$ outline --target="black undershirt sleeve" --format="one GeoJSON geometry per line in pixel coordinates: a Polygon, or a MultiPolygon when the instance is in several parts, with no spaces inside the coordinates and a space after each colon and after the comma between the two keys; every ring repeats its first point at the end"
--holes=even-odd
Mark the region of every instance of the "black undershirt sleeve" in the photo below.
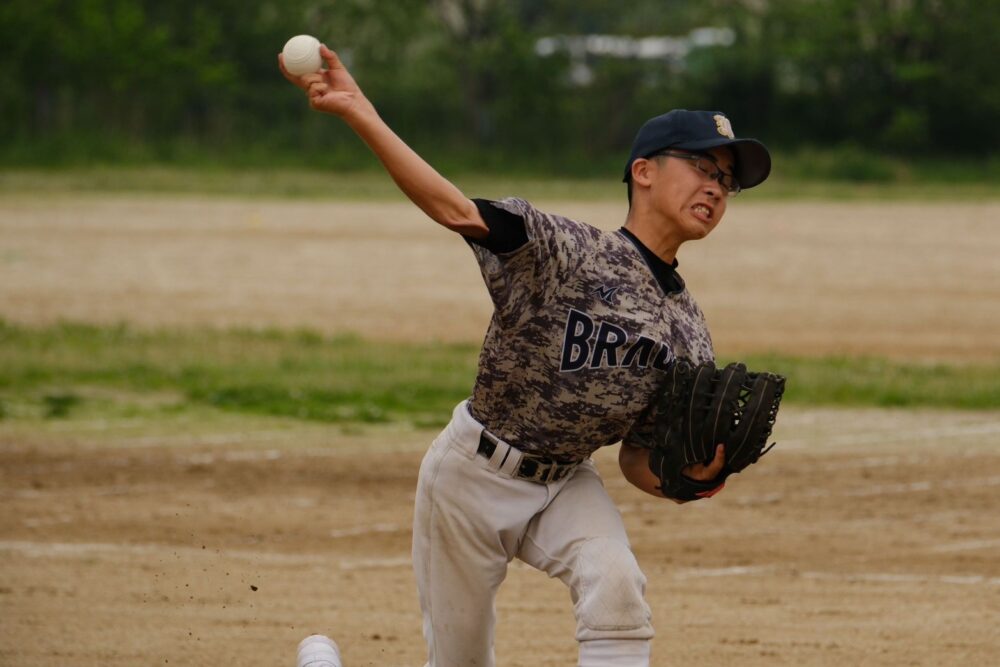
{"type": "Polygon", "coordinates": [[[494,206],[490,200],[480,199],[473,199],[481,216],[489,229],[489,235],[483,239],[465,237],[467,242],[480,246],[496,254],[512,252],[526,244],[528,240],[524,219],[515,214],[494,206]]]}

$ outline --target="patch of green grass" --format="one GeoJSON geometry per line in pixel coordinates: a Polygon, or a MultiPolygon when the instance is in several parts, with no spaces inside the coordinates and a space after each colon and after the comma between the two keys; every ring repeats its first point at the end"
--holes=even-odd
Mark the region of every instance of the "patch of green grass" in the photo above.
{"type": "MultiPolygon", "coordinates": [[[[0,196],[32,195],[131,194],[173,194],[262,198],[285,198],[368,202],[408,201],[388,175],[381,171],[340,172],[327,170],[283,169],[272,170],[207,168],[182,168],[153,166],[132,168],[102,167],[87,169],[30,169],[0,170],[0,196]]],[[[625,185],[612,179],[564,178],[460,174],[449,177],[470,196],[498,198],[515,195],[537,200],[572,200],[601,201],[611,199],[625,200],[625,185]]]]}
{"type": "MultiPolygon", "coordinates": [[[[378,169],[348,172],[329,169],[259,168],[247,167],[150,165],[146,166],[106,166],[39,169],[0,168],[0,196],[86,194],[171,194],[355,201],[407,201],[389,177],[378,169]]],[[[767,183],[740,196],[750,201],[781,199],[812,200],[994,200],[1000,198],[1000,161],[994,160],[974,172],[965,168],[966,161],[943,162],[939,164],[909,163],[846,149],[838,151],[806,152],[775,156],[773,172],[767,183]]],[[[459,171],[445,174],[470,196],[493,198],[515,195],[532,200],[619,201],[625,206],[625,187],[616,176],[561,177],[515,172],[500,173],[459,171]]]]}
{"type": "MultiPolygon", "coordinates": [[[[45,327],[25,327],[0,321],[0,417],[6,421],[82,418],[104,420],[154,420],[207,410],[345,425],[384,424],[439,426],[447,422],[454,404],[470,393],[475,375],[479,347],[469,344],[402,344],[364,340],[354,336],[328,336],[310,331],[249,330],[169,330],[141,331],[125,326],[57,325],[45,327]]],[[[768,370],[788,376],[786,403],[806,405],[1000,409],[1000,364],[975,366],[909,363],[867,358],[799,358],[771,355],[743,358],[752,370],[768,370]]]]}
{"type": "MultiPolygon", "coordinates": [[[[419,426],[445,424],[455,403],[470,393],[479,351],[472,345],[401,345],[367,342],[352,336],[324,336],[310,331],[196,330],[139,331],[124,326],[108,327],[74,324],[32,328],[0,323],[0,401],[21,407],[15,414],[38,414],[30,405],[39,405],[46,416],[61,417],[78,410],[93,412],[98,401],[108,410],[113,402],[134,404],[144,394],[173,394],[170,410],[181,410],[188,406],[209,406],[217,409],[328,422],[355,423],[408,422],[419,426]]],[[[120,414],[124,408],[120,405],[113,410],[120,414]]]]}
{"type": "Polygon", "coordinates": [[[787,402],[814,405],[890,407],[925,407],[971,409],[1000,409],[1000,365],[955,365],[939,363],[907,363],[877,358],[827,357],[819,358],[801,358],[772,355],[759,355],[742,359],[751,370],[766,370],[784,375],[788,378],[786,396],[787,402]]]}
{"type": "Polygon", "coordinates": [[[61,393],[45,394],[42,398],[42,402],[45,407],[45,419],[52,419],[65,418],[69,416],[71,410],[80,403],[80,396],[74,393],[61,393]]]}

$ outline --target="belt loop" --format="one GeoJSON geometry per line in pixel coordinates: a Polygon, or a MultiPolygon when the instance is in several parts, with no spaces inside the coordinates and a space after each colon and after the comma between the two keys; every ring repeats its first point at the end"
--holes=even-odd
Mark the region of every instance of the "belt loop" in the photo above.
{"type": "Polygon", "coordinates": [[[484,429],[481,435],[494,444],[494,450],[488,461],[489,467],[494,470],[499,470],[501,467],[510,450],[509,446],[484,429]]]}
{"type": "Polygon", "coordinates": [[[549,467],[544,477],[544,483],[548,484],[549,483],[556,479],[556,475],[560,468],[561,468],[561,464],[555,463],[553,462],[549,467]]]}
{"type": "Polygon", "coordinates": [[[511,477],[516,477],[520,468],[523,459],[523,455],[521,451],[501,441],[500,443],[506,451],[506,459],[502,461],[498,471],[511,477]]]}

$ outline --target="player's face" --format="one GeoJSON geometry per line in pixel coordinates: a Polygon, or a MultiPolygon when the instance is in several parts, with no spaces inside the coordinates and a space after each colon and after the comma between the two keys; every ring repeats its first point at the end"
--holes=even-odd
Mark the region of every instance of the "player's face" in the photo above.
{"type": "Polygon", "coordinates": [[[666,156],[660,163],[654,189],[654,197],[661,212],[673,226],[682,241],[699,239],[708,235],[720,222],[726,210],[729,192],[718,180],[728,181],[725,175],[733,175],[733,155],[729,149],[721,147],[699,154],[676,151],[677,153],[703,157],[701,161],[682,157],[666,156]]]}

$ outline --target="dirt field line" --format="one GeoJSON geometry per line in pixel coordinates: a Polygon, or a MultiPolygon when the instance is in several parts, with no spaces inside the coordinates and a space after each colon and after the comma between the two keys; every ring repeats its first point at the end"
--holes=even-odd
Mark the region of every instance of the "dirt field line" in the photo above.
{"type": "MultiPolygon", "coordinates": [[[[33,558],[64,558],[77,559],[83,556],[126,557],[134,555],[169,554],[173,556],[196,553],[198,550],[155,544],[72,543],[17,541],[0,541],[0,551],[13,552],[33,558]]],[[[795,575],[804,578],[848,582],[863,581],[893,583],[1000,586],[1000,577],[989,577],[980,575],[940,574],[932,576],[911,574],[868,572],[806,571],[795,570],[795,575]]],[[[692,568],[677,570],[669,575],[676,581],[711,578],[771,576],[790,573],[792,569],[778,565],[763,564],[751,566],[714,568],[692,568]]],[[[252,562],[285,565],[321,565],[327,561],[320,555],[277,554],[264,551],[230,550],[226,554],[227,558],[244,559],[252,562]]],[[[410,557],[392,558],[359,558],[338,560],[337,567],[342,570],[352,570],[412,568],[410,557]]],[[[1000,546],[1000,540],[987,540],[935,547],[934,552],[949,552],[1000,546]]],[[[511,567],[526,569],[521,563],[511,567]]]]}

